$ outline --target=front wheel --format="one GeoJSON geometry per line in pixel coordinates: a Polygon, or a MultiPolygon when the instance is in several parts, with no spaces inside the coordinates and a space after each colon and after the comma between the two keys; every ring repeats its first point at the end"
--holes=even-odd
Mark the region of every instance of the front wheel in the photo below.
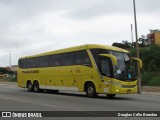
{"type": "Polygon", "coordinates": [[[117,94],[105,94],[110,98],[114,98],[116,95],[117,94]]]}
{"type": "Polygon", "coordinates": [[[88,97],[96,97],[97,95],[96,91],[95,86],[93,83],[89,83],[86,87],[86,93],[88,97]]]}

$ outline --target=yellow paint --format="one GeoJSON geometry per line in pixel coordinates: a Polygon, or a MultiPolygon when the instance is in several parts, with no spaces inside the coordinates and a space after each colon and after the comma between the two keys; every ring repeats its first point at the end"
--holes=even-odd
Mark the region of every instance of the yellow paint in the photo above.
{"type": "Polygon", "coordinates": [[[138,61],[138,62],[140,66],[141,69],[142,67],[142,61],[138,58],[131,57],[133,58],[131,59],[138,61]]]}
{"type": "Polygon", "coordinates": [[[112,61],[114,65],[117,65],[117,59],[114,55],[108,54],[101,54],[99,55],[111,58],[112,61]]]}

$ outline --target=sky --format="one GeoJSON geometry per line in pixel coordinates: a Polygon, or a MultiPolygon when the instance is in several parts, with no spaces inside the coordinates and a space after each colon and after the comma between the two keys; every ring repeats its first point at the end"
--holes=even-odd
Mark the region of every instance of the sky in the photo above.
{"type": "MultiPolygon", "coordinates": [[[[127,40],[131,43],[131,24],[133,24],[133,32],[134,36],[135,36],[134,21],[133,0],[0,0],[0,67],[5,67],[10,65],[10,55],[11,57],[11,65],[17,65],[18,59],[19,57],[32,55],[68,47],[86,44],[100,44],[111,45],[115,42],[122,42],[122,40],[127,40]]],[[[144,35],[148,34],[150,29],[160,29],[160,0],[135,0],[136,2],[137,21],[138,27],[138,36],[144,35]]]]}

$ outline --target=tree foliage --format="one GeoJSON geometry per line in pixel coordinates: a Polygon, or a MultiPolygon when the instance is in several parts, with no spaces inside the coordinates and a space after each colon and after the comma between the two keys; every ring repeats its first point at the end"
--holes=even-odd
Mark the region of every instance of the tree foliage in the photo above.
{"type": "Polygon", "coordinates": [[[138,40],[140,48],[141,47],[145,47],[147,45],[145,43],[149,42],[148,41],[147,36],[142,35],[138,40]]]}
{"type": "Polygon", "coordinates": [[[5,68],[0,67],[0,73],[6,74],[7,72],[8,74],[8,70],[5,68]]]}
{"type": "Polygon", "coordinates": [[[128,40],[123,40],[122,43],[118,43],[116,42],[111,45],[113,46],[125,49],[131,49],[132,45],[133,44],[127,41],[128,40]]]}
{"type": "MultiPolygon", "coordinates": [[[[140,59],[143,61],[142,76],[142,85],[159,85],[160,87],[160,46],[158,45],[151,45],[151,46],[144,48],[140,48],[139,51],[140,55],[140,59]]],[[[130,53],[131,53],[132,56],[136,57],[136,50],[134,49],[132,49],[130,53]]]]}
{"type": "MultiPolygon", "coordinates": [[[[143,62],[143,70],[148,71],[155,71],[159,70],[160,72],[160,46],[158,45],[152,45],[150,46],[145,48],[141,48],[139,49],[140,57],[140,58],[143,62]]],[[[130,53],[131,53],[132,56],[136,57],[136,50],[134,49],[132,49],[130,53]]]]}

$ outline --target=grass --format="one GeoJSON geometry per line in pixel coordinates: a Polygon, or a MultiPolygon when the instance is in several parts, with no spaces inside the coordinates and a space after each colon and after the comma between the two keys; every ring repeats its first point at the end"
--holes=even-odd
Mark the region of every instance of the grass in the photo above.
{"type": "Polygon", "coordinates": [[[142,85],[145,86],[160,86],[160,74],[158,73],[153,72],[149,71],[144,71],[146,72],[142,73],[142,85]]]}

